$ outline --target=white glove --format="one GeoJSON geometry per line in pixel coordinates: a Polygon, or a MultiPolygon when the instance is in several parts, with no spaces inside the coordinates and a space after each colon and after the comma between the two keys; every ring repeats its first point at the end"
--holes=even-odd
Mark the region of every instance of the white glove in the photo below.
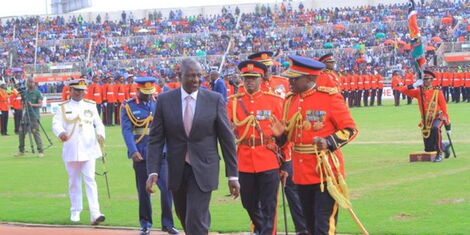
{"type": "Polygon", "coordinates": [[[451,130],[448,130],[446,131],[448,135],[451,135],[451,130]]]}
{"type": "Polygon", "coordinates": [[[419,79],[415,82],[414,82],[412,86],[415,88],[419,88],[418,87],[423,85],[423,80],[421,79],[419,79]]]}

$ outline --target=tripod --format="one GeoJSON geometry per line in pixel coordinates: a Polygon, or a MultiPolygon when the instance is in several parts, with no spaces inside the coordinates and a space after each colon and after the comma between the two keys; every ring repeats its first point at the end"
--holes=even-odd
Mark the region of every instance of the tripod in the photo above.
{"type": "Polygon", "coordinates": [[[24,96],[24,91],[20,93],[22,100],[22,106],[24,111],[20,123],[21,130],[19,134],[20,136],[20,153],[22,145],[24,149],[24,136],[27,132],[28,135],[32,154],[35,153],[33,139],[33,135],[38,148],[38,151],[41,152],[53,145],[51,140],[48,135],[41,123],[38,114],[34,112],[34,110],[31,106],[28,96],[24,96]],[[43,148],[42,143],[39,127],[50,144],[47,147],[43,148]],[[37,121],[37,126],[36,124],[37,121]]]}

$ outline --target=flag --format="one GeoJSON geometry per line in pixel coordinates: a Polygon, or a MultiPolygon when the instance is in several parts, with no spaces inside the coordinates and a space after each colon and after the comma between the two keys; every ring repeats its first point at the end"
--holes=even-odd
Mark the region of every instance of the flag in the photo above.
{"type": "Polygon", "coordinates": [[[418,71],[421,75],[424,68],[426,61],[424,54],[424,46],[422,42],[419,27],[417,21],[417,12],[414,8],[414,2],[412,2],[409,13],[408,17],[409,29],[411,41],[410,43],[411,47],[411,52],[413,59],[413,64],[415,67],[416,71],[418,71]]]}

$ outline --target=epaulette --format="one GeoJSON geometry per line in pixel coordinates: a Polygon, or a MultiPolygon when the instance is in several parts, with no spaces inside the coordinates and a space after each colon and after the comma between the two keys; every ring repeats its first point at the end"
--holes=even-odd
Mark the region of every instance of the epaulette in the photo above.
{"type": "Polygon", "coordinates": [[[316,88],[318,92],[328,93],[330,95],[336,94],[338,93],[338,89],[335,87],[329,87],[321,86],[316,88]]]}
{"type": "Polygon", "coordinates": [[[85,102],[93,104],[96,104],[96,102],[92,100],[87,99],[83,99],[84,101],[85,102]]]}
{"type": "Polygon", "coordinates": [[[286,99],[294,95],[296,93],[290,92],[288,92],[285,97],[286,99]]]}
{"type": "Polygon", "coordinates": [[[60,103],[59,102],[59,106],[60,106],[69,102],[71,101],[69,100],[65,100],[67,101],[64,101],[60,103]]]}
{"type": "Polygon", "coordinates": [[[245,93],[236,93],[238,94],[234,94],[228,97],[228,99],[235,98],[237,98],[241,97],[245,95],[245,93]]]}
{"type": "Polygon", "coordinates": [[[135,97],[131,97],[133,98],[130,98],[124,101],[123,104],[129,103],[133,101],[135,101],[135,97]]]}
{"type": "Polygon", "coordinates": [[[273,92],[267,91],[263,91],[263,94],[269,95],[279,98],[283,99],[283,97],[273,92]]]}

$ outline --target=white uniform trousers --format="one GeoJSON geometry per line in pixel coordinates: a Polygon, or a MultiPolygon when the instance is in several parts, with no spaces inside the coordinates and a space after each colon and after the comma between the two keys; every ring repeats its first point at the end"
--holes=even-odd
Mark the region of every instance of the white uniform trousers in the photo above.
{"type": "Polygon", "coordinates": [[[83,210],[82,195],[82,191],[81,176],[82,174],[85,184],[91,219],[92,221],[101,215],[98,199],[97,185],[95,179],[95,159],[87,161],[73,161],[65,162],[66,169],[69,176],[69,195],[71,203],[71,213],[77,212],[79,213],[83,210]]]}

